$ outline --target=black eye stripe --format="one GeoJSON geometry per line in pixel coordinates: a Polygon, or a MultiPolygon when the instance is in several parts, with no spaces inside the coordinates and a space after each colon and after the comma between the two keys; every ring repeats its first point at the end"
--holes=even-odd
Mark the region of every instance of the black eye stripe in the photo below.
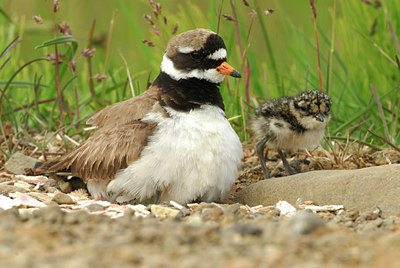
{"type": "Polygon", "coordinates": [[[201,52],[197,51],[193,51],[193,52],[189,54],[193,59],[202,59],[204,56],[205,55],[201,52]]]}
{"type": "Polygon", "coordinates": [[[208,37],[203,49],[195,51],[188,53],[178,53],[171,58],[175,68],[182,71],[190,71],[196,69],[203,70],[212,69],[218,67],[224,61],[226,61],[226,58],[217,60],[207,58],[207,56],[211,55],[217,51],[222,48],[227,49],[221,37],[215,34],[213,34],[208,37]]]}

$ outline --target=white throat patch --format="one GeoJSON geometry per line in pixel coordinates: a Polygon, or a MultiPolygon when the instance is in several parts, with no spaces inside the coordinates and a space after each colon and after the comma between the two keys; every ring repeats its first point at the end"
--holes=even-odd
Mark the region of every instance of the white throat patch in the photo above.
{"type": "Polygon", "coordinates": [[[222,82],[225,76],[223,75],[215,68],[204,70],[195,69],[188,72],[182,71],[175,68],[173,63],[169,57],[165,54],[164,54],[162,63],[161,64],[161,71],[167,74],[172,78],[178,81],[179,80],[183,79],[196,78],[206,80],[213,83],[218,84],[222,82]]]}

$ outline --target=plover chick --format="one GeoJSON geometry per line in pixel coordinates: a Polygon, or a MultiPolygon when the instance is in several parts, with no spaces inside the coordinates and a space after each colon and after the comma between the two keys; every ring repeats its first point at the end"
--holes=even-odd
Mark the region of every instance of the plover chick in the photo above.
{"type": "Polygon", "coordinates": [[[270,178],[264,158],[264,148],[277,149],[281,157],[286,170],[289,175],[297,173],[289,164],[282,150],[288,150],[305,149],[319,144],[324,134],[325,129],[330,119],[331,98],[320,90],[311,90],[302,92],[296,96],[292,97],[284,97],[268,100],[257,109],[253,122],[252,127],[258,138],[256,145],[257,153],[261,163],[265,178],[270,178]]]}

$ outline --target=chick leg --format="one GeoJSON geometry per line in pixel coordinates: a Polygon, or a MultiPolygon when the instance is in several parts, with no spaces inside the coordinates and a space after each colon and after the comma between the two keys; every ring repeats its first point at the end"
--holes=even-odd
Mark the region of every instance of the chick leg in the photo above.
{"type": "Polygon", "coordinates": [[[264,150],[266,142],[266,140],[264,139],[260,139],[256,144],[256,150],[264,173],[265,179],[271,178],[270,177],[270,176],[267,169],[264,157],[264,150]]]}
{"type": "Polygon", "coordinates": [[[285,155],[282,150],[278,148],[278,152],[282,160],[287,173],[290,175],[293,175],[299,173],[291,167],[288,162],[285,155]]]}

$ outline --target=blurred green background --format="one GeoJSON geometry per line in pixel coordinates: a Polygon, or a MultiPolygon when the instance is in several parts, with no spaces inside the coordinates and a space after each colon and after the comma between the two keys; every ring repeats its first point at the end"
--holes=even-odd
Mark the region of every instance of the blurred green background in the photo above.
{"type": "MultiPolygon", "coordinates": [[[[125,0],[62,0],[58,2],[59,10],[53,14],[53,1],[0,0],[0,51],[6,48],[17,35],[24,40],[0,58],[0,85],[3,89],[10,82],[2,99],[1,122],[10,121],[21,135],[28,135],[23,130],[31,125],[40,131],[56,130],[64,126],[70,136],[83,131],[75,125],[85,122],[95,111],[107,105],[131,96],[127,82],[128,72],[132,78],[136,95],[144,91],[149,81],[153,81],[159,72],[159,67],[165,47],[177,23],[178,33],[195,28],[210,28],[222,36],[228,48],[228,62],[243,74],[243,79],[229,78],[229,83],[223,83],[221,89],[226,107],[226,114],[243,140],[251,138],[249,123],[255,107],[267,97],[271,98],[296,94],[306,89],[319,88],[316,41],[312,9],[309,1],[279,0],[205,0],[201,1],[175,0],[154,1],[161,5],[161,13],[157,19],[153,12],[155,5],[146,0],[129,1],[125,0]],[[62,125],[56,100],[38,105],[42,101],[57,98],[54,82],[55,67],[51,62],[43,61],[34,62],[13,76],[21,66],[33,59],[44,57],[46,53],[54,53],[54,46],[34,49],[39,45],[54,38],[54,25],[64,21],[68,24],[78,45],[72,61],[76,64],[75,73],[68,69],[61,79],[63,110],[65,121],[62,125]],[[92,77],[88,71],[87,59],[81,53],[87,46],[91,25],[96,20],[90,48],[97,48],[91,59],[92,77]],[[95,102],[87,81],[96,74],[106,74],[107,78],[98,83],[94,78],[95,102]],[[156,35],[146,19],[145,14],[150,15],[157,26],[161,36],[156,35]],[[41,16],[43,24],[36,24],[32,16],[41,16]],[[39,86],[34,86],[35,77],[43,76],[39,86]],[[156,46],[148,47],[142,40],[153,42],[156,46]],[[272,9],[268,15],[262,15],[267,9],[272,9]],[[78,107],[81,114],[76,113],[78,107]]],[[[399,67],[395,56],[400,54],[400,48],[396,43],[400,35],[400,1],[379,0],[325,1],[315,1],[323,87],[333,99],[332,121],[329,126],[328,137],[339,140],[348,137],[366,142],[385,146],[389,141],[397,146],[399,138],[398,114],[400,109],[399,78],[399,67]]],[[[70,46],[58,44],[60,52],[65,53],[70,46]]]]}

